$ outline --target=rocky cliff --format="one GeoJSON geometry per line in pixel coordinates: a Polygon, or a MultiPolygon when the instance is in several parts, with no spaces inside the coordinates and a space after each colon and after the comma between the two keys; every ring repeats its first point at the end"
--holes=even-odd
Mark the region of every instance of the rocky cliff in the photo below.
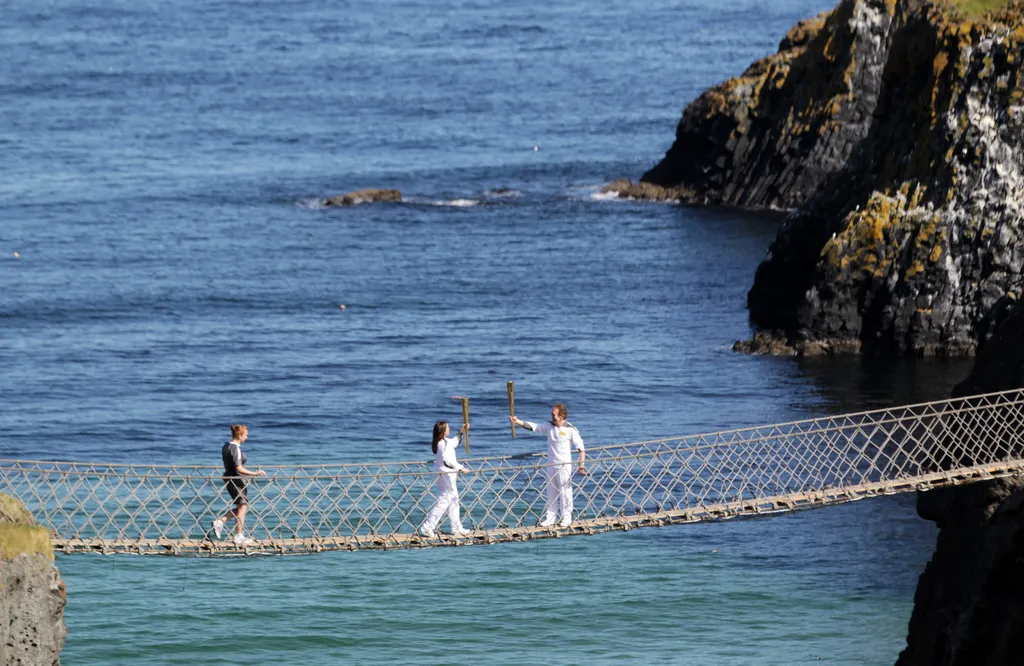
{"type": "Polygon", "coordinates": [[[754,63],[741,75],[707,91],[686,108],[677,129],[675,142],[662,161],[642,176],[640,186],[617,187],[623,194],[645,198],[663,198],[659,190],[684,201],[755,207],[791,208],[806,201],[828,175],[844,166],[854,146],[866,135],[872,121],[886,56],[885,44],[894,9],[886,0],[844,1],[832,12],[798,23],[781,42],[777,53],[754,63]]]}
{"type": "Polygon", "coordinates": [[[66,600],[64,584],[54,564],[49,531],[33,524],[31,517],[21,504],[9,496],[0,494],[0,665],[30,666],[60,664],[59,653],[63,646],[67,630],[62,617],[66,600]]]}
{"type": "Polygon", "coordinates": [[[1024,288],[1024,247],[1021,243],[1024,189],[1024,4],[1019,0],[983,17],[968,20],[953,7],[919,0],[842,0],[831,13],[798,24],[781,43],[779,52],[752,65],[745,73],[705,93],[686,108],[672,149],[637,185],[619,181],[608,188],[626,196],[761,207],[795,207],[758,270],[748,298],[751,322],[760,334],[737,349],[765,353],[971,354],[987,339],[1024,288]]]}
{"type": "MultiPolygon", "coordinates": [[[[906,648],[900,656],[897,666],[1006,666],[1024,663],[1024,653],[1019,646],[1024,633],[1024,475],[1015,479],[1007,479],[927,492],[918,496],[919,515],[936,522],[940,529],[935,552],[919,581],[906,648]]],[[[955,389],[955,396],[1024,387],[1024,307],[1017,307],[980,352],[971,375],[955,389]]]]}
{"type": "Polygon", "coordinates": [[[1019,66],[1024,58],[1024,7],[1019,3],[984,22],[964,21],[933,5],[898,4],[888,37],[888,54],[872,125],[843,168],[828,178],[820,190],[786,222],[757,273],[747,301],[753,323],[801,351],[810,344],[815,351],[856,350],[881,354],[971,354],[992,332],[1024,287],[1024,246],[1020,243],[1024,218],[1024,74],[1019,66]]]}

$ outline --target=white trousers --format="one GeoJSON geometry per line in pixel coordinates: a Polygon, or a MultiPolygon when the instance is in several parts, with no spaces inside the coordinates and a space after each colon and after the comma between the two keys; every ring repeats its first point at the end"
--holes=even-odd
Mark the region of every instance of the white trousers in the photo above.
{"type": "Polygon", "coordinates": [[[462,531],[458,490],[456,481],[457,473],[445,473],[437,476],[437,500],[423,524],[423,528],[435,532],[443,514],[447,513],[453,531],[462,531]]]}
{"type": "Polygon", "coordinates": [[[563,463],[565,464],[549,465],[546,469],[547,475],[546,520],[553,520],[557,517],[559,510],[562,517],[572,518],[573,504],[572,473],[573,469],[572,463],[563,463]]]}

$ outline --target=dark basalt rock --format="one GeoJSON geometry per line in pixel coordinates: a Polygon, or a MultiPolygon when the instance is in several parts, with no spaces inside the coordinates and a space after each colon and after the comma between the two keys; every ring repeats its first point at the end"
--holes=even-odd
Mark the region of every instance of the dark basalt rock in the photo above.
{"type": "Polygon", "coordinates": [[[356,205],[366,203],[400,202],[402,198],[400,191],[395,189],[382,189],[372,188],[355,191],[329,198],[324,201],[324,206],[329,207],[335,207],[356,205]]]}
{"type": "Polygon", "coordinates": [[[972,354],[1005,315],[1024,288],[1021,197],[1024,192],[1024,78],[1018,65],[1024,57],[1024,30],[999,23],[960,24],[928,5],[901,13],[894,25],[874,124],[843,170],[830,177],[821,190],[786,222],[759,268],[747,302],[755,327],[785,331],[787,339],[859,339],[865,352],[879,354],[942,355],[972,354]]]}
{"type": "MultiPolygon", "coordinates": [[[[1024,476],[931,491],[918,495],[918,513],[941,527],[935,553],[919,579],[906,647],[898,659],[897,666],[1004,666],[1024,663],[1020,642],[1024,634],[1024,476]]],[[[953,391],[958,396],[1024,387],[1024,308],[1016,307],[979,353],[972,373],[953,391]]]]}
{"type": "Polygon", "coordinates": [[[758,269],[747,300],[754,331],[771,331],[778,344],[744,341],[737,350],[790,354],[815,340],[826,353],[863,353],[883,355],[970,355],[988,338],[1024,289],[1024,59],[1024,3],[1017,0],[981,20],[967,21],[950,4],[918,0],[841,0],[832,12],[801,22],[781,41],[778,52],[753,64],[741,75],[707,91],[686,108],[667,156],[636,184],[621,180],[606,187],[626,198],[795,209],[758,269]]]}

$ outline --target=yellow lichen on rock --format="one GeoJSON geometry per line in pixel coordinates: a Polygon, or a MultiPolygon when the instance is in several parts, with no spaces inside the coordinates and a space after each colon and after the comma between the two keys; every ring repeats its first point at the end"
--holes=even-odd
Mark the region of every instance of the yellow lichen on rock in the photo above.
{"type": "Polygon", "coordinates": [[[931,124],[934,128],[939,120],[938,105],[940,90],[939,82],[948,65],[948,54],[944,51],[939,51],[933,61],[933,78],[931,102],[931,124]]]}
{"type": "Polygon", "coordinates": [[[818,256],[825,261],[829,265],[833,267],[838,267],[845,269],[845,264],[840,266],[840,261],[844,261],[848,261],[848,257],[844,257],[840,260],[840,251],[841,253],[840,241],[837,241],[837,236],[833,236],[830,240],[826,241],[818,256]]]}
{"type": "Polygon", "coordinates": [[[985,56],[983,59],[983,66],[981,72],[979,72],[979,79],[983,80],[989,78],[992,74],[994,70],[994,62],[992,56],[985,56]]]}
{"type": "Polygon", "coordinates": [[[843,230],[825,244],[822,255],[830,265],[844,271],[851,269],[862,270],[878,277],[884,275],[891,263],[887,250],[887,233],[892,224],[893,217],[898,204],[894,198],[879,192],[874,192],[863,209],[856,210],[848,214],[845,220],[843,230]]]}
{"type": "Polygon", "coordinates": [[[940,217],[938,213],[930,213],[921,206],[928,188],[917,181],[903,181],[895,192],[873,192],[864,206],[849,213],[844,220],[843,230],[825,243],[820,255],[825,265],[844,273],[855,269],[880,280],[902,264],[903,248],[910,244],[910,263],[903,274],[903,280],[927,272],[927,262],[936,263],[942,255],[945,235],[939,228],[940,217]]]}
{"type": "Polygon", "coordinates": [[[934,217],[928,221],[921,224],[919,228],[914,242],[915,248],[919,250],[932,245],[931,240],[936,231],[937,223],[937,219],[934,217]]]}
{"type": "Polygon", "coordinates": [[[791,49],[805,44],[818,35],[824,26],[829,12],[823,12],[814,17],[798,22],[785,36],[782,44],[787,46],[791,49]]]}
{"type": "Polygon", "coordinates": [[[917,208],[921,203],[927,191],[927,186],[919,183],[915,183],[914,191],[909,199],[907,206],[908,209],[917,208]]]}
{"type": "Polygon", "coordinates": [[[911,265],[906,271],[904,275],[906,279],[912,278],[913,276],[924,272],[925,268],[921,261],[914,261],[911,265]]]}

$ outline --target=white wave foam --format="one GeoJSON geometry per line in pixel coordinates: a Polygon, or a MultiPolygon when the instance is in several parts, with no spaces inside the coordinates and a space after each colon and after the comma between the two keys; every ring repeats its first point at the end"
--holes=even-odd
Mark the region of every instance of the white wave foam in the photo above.
{"type": "Polygon", "coordinates": [[[618,193],[609,191],[608,192],[598,191],[590,193],[589,198],[593,200],[602,201],[616,200],[620,198],[618,193]]]}
{"type": "Polygon", "coordinates": [[[479,205],[481,202],[477,200],[470,199],[458,198],[459,199],[437,201],[431,202],[431,205],[457,207],[470,207],[479,205]]]}

